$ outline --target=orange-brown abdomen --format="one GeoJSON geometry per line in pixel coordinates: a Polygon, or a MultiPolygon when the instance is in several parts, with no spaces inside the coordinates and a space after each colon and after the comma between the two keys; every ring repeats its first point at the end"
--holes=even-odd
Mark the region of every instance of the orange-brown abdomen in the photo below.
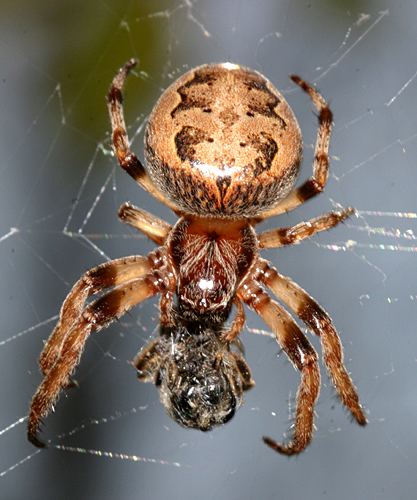
{"type": "Polygon", "coordinates": [[[287,195],[294,183],[300,166],[302,142],[300,130],[296,119],[284,98],[266,78],[259,73],[249,69],[228,63],[201,66],[188,72],[171,85],[162,95],[151,114],[145,136],[145,152],[151,177],[161,191],[183,211],[210,217],[252,217],[269,208],[287,195]]]}

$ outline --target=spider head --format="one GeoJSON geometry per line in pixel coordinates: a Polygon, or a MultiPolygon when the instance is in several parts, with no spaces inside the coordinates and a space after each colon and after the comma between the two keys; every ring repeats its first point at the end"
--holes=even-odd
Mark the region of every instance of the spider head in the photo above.
{"type": "MultiPolygon", "coordinates": [[[[179,424],[188,428],[196,428],[206,432],[216,425],[224,424],[231,419],[243,401],[243,391],[250,388],[254,383],[251,377],[249,367],[240,353],[230,351],[228,347],[211,328],[203,327],[199,324],[192,328],[180,326],[170,331],[169,337],[161,336],[154,345],[158,362],[155,362],[155,357],[143,351],[148,366],[153,368],[153,380],[160,389],[160,398],[169,415],[179,424]]],[[[145,373],[144,364],[139,362],[135,364],[140,369],[140,373],[145,373]]],[[[150,380],[149,376],[145,377],[138,375],[144,380],[150,380]]]]}

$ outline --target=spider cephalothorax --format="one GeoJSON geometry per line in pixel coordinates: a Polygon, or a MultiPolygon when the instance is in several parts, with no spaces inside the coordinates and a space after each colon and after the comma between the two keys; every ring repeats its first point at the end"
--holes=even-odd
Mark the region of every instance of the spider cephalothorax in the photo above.
{"type": "Polygon", "coordinates": [[[238,285],[252,264],[257,250],[257,240],[253,228],[245,223],[241,224],[237,222],[224,220],[220,223],[210,218],[194,217],[189,217],[180,219],[171,232],[167,245],[177,277],[176,291],[179,312],[182,318],[201,321],[211,316],[211,323],[224,323],[227,319],[238,285]]]}
{"type": "Polygon", "coordinates": [[[64,302],[58,323],[42,351],[40,363],[44,378],[32,400],[28,426],[28,437],[36,446],[44,446],[38,437],[39,423],[49,413],[61,390],[71,384],[70,376],[77,364],[89,334],[102,328],[145,299],[160,293],[160,333],[135,357],[139,380],[154,382],[160,391],[161,400],[171,417],[184,426],[207,430],[230,419],[242,402],[243,392],[254,384],[244,356],[235,347],[240,345],[237,338],[245,322],[243,303],[258,313],[276,335],[277,340],[301,375],[293,437],[289,444],[280,444],[270,438],[263,439],[275,451],[289,455],[301,452],[312,439],[315,402],[319,395],[320,375],[316,352],[288,311],[268,296],[267,288],[320,337],[326,366],[339,396],[359,424],[364,425],[366,420],[354,386],[344,366],[341,342],[329,316],[302,288],[281,274],[259,255],[260,250],[298,243],[318,232],[329,229],[353,214],[353,208],[329,213],[294,226],[255,233],[254,226],[265,219],[294,209],[323,190],[328,178],[328,151],[333,116],[323,97],[310,85],[295,75],[290,78],[310,96],[318,114],[319,123],[312,177],[297,188],[292,189],[298,172],[302,154],[300,129],[290,107],[282,96],[263,75],[247,68],[228,63],[201,66],[185,74],[164,92],[150,116],[145,135],[145,152],[150,175],[130,148],[122,109],[122,91],[127,75],[137,62],[132,59],[122,67],[114,79],[108,95],[114,150],[121,167],[152,195],[172,209],[180,218],[174,227],[127,202],[118,212],[121,220],[141,231],[160,246],[146,257],[132,256],[107,262],[85,273],[75,285],[64,302]],[[111,289],[96,301],[85,305],[89,295],[111,289]]]}

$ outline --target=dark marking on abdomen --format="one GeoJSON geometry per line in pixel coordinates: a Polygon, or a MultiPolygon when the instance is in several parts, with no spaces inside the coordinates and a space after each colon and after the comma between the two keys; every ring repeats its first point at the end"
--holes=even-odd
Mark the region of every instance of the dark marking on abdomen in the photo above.
{"type": "Polygon", "coordinates": [[[205,92],[201,92],[197,96],[197,92],[193,92],[193,87],[197,85],[202,85],[206,84],[209,88],[217,78],[214,72],[206,69],[195,72],[194,77],[183,85],[178,88],[177,91],[181,98],[181,102],[171,111],[171,117],[174,118],[179,113],[194,108],[201,108],[203,112],[211,112],[210,105],[211,101],[205,92]]]}
{"type": "Polygon", "coordinates": [[[195,127],[189,126],[184,126],[181,131],[176,134],[175,139],[176,150],[179,158],[183,162],[188,159],[191,164],[194,161],[198,160],[194,146],[203,142],[213,142],[209,135],[203,130],[195,127]]]}
{"type": "Polygon", "coordinates": [[[259,136],[258,135],[254,135],[250,137],[250,143],[252,146],[259,154],[255,159],[253,169],[255,176],[261,174],[261,173],[270,169],[273,161],[278,151],[278,146],[276,142],[270,135],[265,132],[261,132],[259,136]]]}
{"type": "Polygon", "coordinates": [[[216,184],[220,194],[222,208],[224,208],[224,200],[226,196],[227,192],[232,180],[230,176],[225,176],[223,177],[219,176],[216,181],[216,184]]]}
{"type": "Polygon", "coordinates": [[[244,82],[244,83],[249,90],[255,90],[255,93],[250,92],[248,108],[249,110],[247,113],[248,116],[253,116],[256,114],[260,114],[264,116],[274,118],[278,120],[282,129],[287,129],[287,124],[283,118],[275,111],[276,106],[280,103],[280,99],[269,89],[265,81],[256,75],[252,75],[251,79],[244,82]]]}

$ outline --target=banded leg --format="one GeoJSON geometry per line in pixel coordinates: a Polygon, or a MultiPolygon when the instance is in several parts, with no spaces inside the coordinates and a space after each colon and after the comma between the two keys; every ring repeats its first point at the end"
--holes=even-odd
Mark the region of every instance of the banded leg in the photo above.
{"type": "Polygon", "coordinates": [[[118,215],[122,222],[128,224],[146,235],[146,236],[159,245],[163,245],[165,243],[166,239],[172,228],[168,223],[150,213],[135,206],[127,202],[120,207],[118,215]]]}
{"type": "Polygon", "coordinates": [[[36,446],[41,447],[45,446],[37,436],[42,419],[46,418],[58,398],[60,392],[69,382],[71,374],[79,362],[86,340],[92,331],[98,331],[122,315],[137,304],[161,291],[161,280],[149,275],[145,277],[123,284],[102,297],[87,307],[74,324],[64,340],[59,358],[46,374],[32,399],[28,424],[28,439],[36,446]]]}
{"type": "Polygon", "coordinates": [[[353,208],[349,207],[341,211],[333,211],[315,218],[308,221],[302,222],[294,226],[283,228],[279,228],[262,232],[258,236],[259,248],[278,248],[286,245],[297,244],[319,232],[331,229],[345,220],[355,212],[353,208]]]}
{"type": "Polygon", "coordinates": [[[367,421],[358,397],[357,391],[343,363],[343,348],[339,337],[330,317],[302,288],[287,277],[282,276],[263,259],[259,259],[258,271],[260,275],[255,278],[263,283],[296,314],[320,339],[323,351],[323,358],[330,377],[342,402],[350,411],[359,425],[365,425],[367,421]]]}
{"type": "Polygon", "coordinates": [[[174,293],[169,290],[161,294],[160,303],[160,315],[159,320],[160,335],[155,339],[151,341],[144,347],[139,350],[132,362],[136,369],[138,379],[143,382],[151,382],[159,385],[158,377],[159,373],[159,368],[162,359],[159,344],[161,340],[161,335],[165,335],[167,331],[175,327],[177,323],[176,315],[173,313],[174,293]]]}
{"type": "Polygon", "coordinates": [[[161,356],[159,347],[160,337],[151,341],[137,353],[131,364],[137,369],[137,378],[142,382],[149,382],[156,383],[156,379],[158,374],[159,368],[161,361],[161,356]]]}
{"type": "Polygon", "coordinates": [[[131,58],[125,65],[120,68],[113,80],[107,97],[108,107],[112,128],[112,135],[114,150],[120,165],[139,185],[160,201],[176,212],[176,207],[159,192],[152,182],[144,167],[135,154],[131,151],[125,123],[122,103],[123,99],[122,93],[125,81],[129,73],[137,65],[137,60],[131,58]]]}
{"type": "Polygon", "coordinates": [[[39,364],[43,375],[47,374],[60,355],[63,343],[65,339],[72,327],[79,318],[84,306],[85,302],[89,296],[110,287],[114,287],[132,280],[137,279],[146,274],[151,269],[147,258],[142,256],[132,256],[114,260],[100,265],[86,272],[76,283],[66,298],[61,308],[60,317],[56,326],[45,345],[40,356],[39,364]]]}
{"type": "Polygon", "coordinates": [[[245,323],[245,315],[243,306],[241,301],[236,297],[233,302],[237,309],[235,316],[228,330],[224,332],[222,336],[224,340],[228,342],[232,342],[236,341],[238,336],[242,329],[245,323]]]}
{"type": "Polygon", "coordinates": [[[255,281],[249,279],[242,284],[238,291],[238,296],[247,304],[256,311],[275,334],[278,342],[293,364],[301,373],[301,379],[297,395],[297,403],[294,433],[291,441],[287,445],[281,444],[268,437],[263,437],[264,442],[274,450],[283,454],[290,455],[300,453],[311,442],[314,425],[314,406],[319,394],[320,384],[320,374],[316,352],[290,315],[285,310],[269,297],[255,281]]]}
{"type": "Polygon", "coordinates": [[[292,75],[291,79],[305,91],[310,97],[318,113],[319,129],[318,127],[313,166],[313,176],[299,187],[291,191],[289,195],[276,206],[265,212],[260,215],[259,219],[263,220],[269,217],[293,210],[311,198],[323,191],[328,180],[329,168],[329,145],[332,128],[333,116],[328,104],[318,91],[310,84],[306,82],[296,75],[292,75]]]}

